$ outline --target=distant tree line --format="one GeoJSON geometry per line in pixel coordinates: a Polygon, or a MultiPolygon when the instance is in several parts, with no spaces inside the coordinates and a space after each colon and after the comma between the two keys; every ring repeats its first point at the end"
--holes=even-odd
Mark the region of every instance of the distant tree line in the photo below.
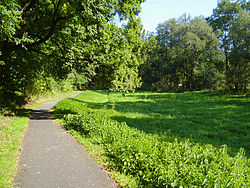
{"type": "Polygon", "coordinates": [[[249,88],[249,40],[250,36],[249,29],[250,25],[249,8],[249,1],[242,0],[236,1],[222,0],[218,2],[218,6],[213,10],[213,14],[209,18],[197,17],[192,19],[190,16],[184,15],[177,19],[171,19],[163,23],[158,25],[156,34],[148,34],[146,37],[146,43],[147,59],[145,63],[140,66],[140,73],[143,83],[142,87],[146,89],[152,89],[158,91],[215,90],[218,89],[228,92],[237,93],[246,93],[249,88]]]}

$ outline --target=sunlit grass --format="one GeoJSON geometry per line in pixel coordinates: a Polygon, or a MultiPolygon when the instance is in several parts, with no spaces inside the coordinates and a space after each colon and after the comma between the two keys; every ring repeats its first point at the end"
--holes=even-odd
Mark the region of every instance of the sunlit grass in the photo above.
{"type": "Polygon", "coordinates": [[[103,113],[115,120],[121,122],[125,121],[129,126],[134,127],[147,133],[162,135],[165,134],[176,138],[189,139],[200,143],[211,144],[217,147],[226,144],[232,150],[232,154],[237,152],[242,146],[249,156],[250,146],[250,125],[249,121],[250,113],[250,99],[246,97],[225,95],[217,95],[212,93],[198,92],[174,93],[164,93],[138,92],[133,94],[129,94],[124,97],[119,93],[114,93],[106,91],[88,91],[74,99],[68,99],[64,101],[62,105],[67,109],[73,110],[75,112],[82,113],[87,109],[91,111],[103,113]]]}

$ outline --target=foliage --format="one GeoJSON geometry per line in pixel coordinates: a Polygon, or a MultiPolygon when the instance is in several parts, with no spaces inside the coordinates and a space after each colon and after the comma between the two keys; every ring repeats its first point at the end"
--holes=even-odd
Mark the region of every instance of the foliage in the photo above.
{"type": "Polygon", "coordinates": [[[140,86],[140,80],[138,77],[138,66],[144,62],[140,57],[141,55],[140,50],[142,46],[142,42],[140,38],[141,32],[140,21],[133,21],[137,23],[135,25],[131,22],[119,29],[117,26],[109,25],[106,30],[107,34],[103,39],[104,45],[99,46],[101,54],[100,55],[102,63],[96,67],[95,74],[92,79],[94,84],[96,84],[96,88],[109,88],[113,90],[124,92],[134,91],[134,89],[140,86]]]}
{"type": "Polygon", "coordinates": [[[146,45],[148,49],[146,63],[140,66],[140,74],[142,77],[142,85],[144,89],[152,89],[158,91],[175,91],[198,90],[206,89],[207,90],[222,90],[233,93],[247,93],[249,90],[249,80],[248,82],[249,72],[249,2],[244,0],[233,1],[229,0],[220,0],[212,15],[208,18],[198,17],[193,19],[185,14],[178,19],[171,19],[158,25],[156,35],[150,34],[146,39],[147,43],[152,45],[146,45]]]}
{"type": "Polygon", "coordinates": [[[124,93],[128,93],[130,91],[135,91],[135,89],[141,86],[140,81],[140,80],[138,77],[138,71],[136,70],[131,69],[123,65],[121,65],[121,67],[117,70],[115,78],[116,79],[112,81],[113,89],[115,91],[120,91],[124,93]],[[131,81],[132,83],[132,84],[130,83],[131,81]]]}
{"type": "Polygon", "coordinates": [[[218,6],[213,10],[213,14],[207,18],[207,20],[217,33],[220,40],[220,47],[223,51],[225,56],[225,71],[227,88],[226,89],[231,92],[247,92],[248,82],[249,62],[249,25],[249,2],[243,0],[235,1],[226,0],[222,0],[218,2],[218,6]]]}
{"type": "Polygon", "coordinates": [[[247,131],[248,121],[247,122],[249,98],[242,96],[235,98],[230,96],[199,92],[189,92],[178,94],[160,94],[149,92],[137,92],[122,98],[116,93],[109,93],[106,91],[88,91],[73,99],[69,99],[59,102],[53,110],[56,117],[62,117],[65,113],[64,120],[66,128],[79,137],[87,139],[92,143],[103,146],[102,157],[108,165],[109,170],[115,170],[127,175],[136,179],[137,187],[178,187],[182,186],[201,187],[248,187],[249,183],[248,179],[249,173],[249,160],[245,153],[243,148],[239,149],[242,145],[249,153],[248,135],[247,131]],[[240,142],[236,145],[237,140],[240,142]]]}
{"type": "Polygon", "coordinates": [[[39,92],[44,90],[44,83],[47,83],[46,78],[48,77],[53,79],[59,83],[73,72],[79,79],[74,81],[78,82],[76,87],[80,88],[88,82],[99,84],[101,79],[105,82],[105,86],[109,87],[113,84],[113,88],[120,89],[116,84],[128,85],[127,90],[133,89],[138,86],[138,79],[133,77],[138,75],[137,68],[142,62],[140,59],[140,46],[141,27],[140,20],[136,17],[139,13],[141,4],[144,0],[135,0],[131,1],[123,0],[100,0],[82,1],[52,0],[40,1],[9,0],[0,2],[1,18],[0,51],[0,90],[1,98],[5,98],[12,103],[19,97],[24,103],[31,91],[39,92]],[[133,72],[132,76],[119,82],[112,82],[116,77],[120,75],[119,69],[124,66],[129,68],[133,72]],[[123,26],[119,27],[115,22],[115,18],[126,22],[123,26]],[[103,70],[108,74],[103,74],[103,70]],[[37,84],[40,84],[36,90],[37,84]]]}
{"type": "MultiPolygon", "coordinates": [[[[230,63],[230,68],[228,71],[228,81],[230,85],[234,85],[234,88],[235,92],[247,92],[249,72],[249,53],[250,55],[249,43],[250,31],[249,33],[250,21],[250,14],[246,10],[242,10],[238,15],[237,19],[232,23],[230,34],[229,36],[233,43],[233,46],[229,55],[230,63]]],[[[233,86],[228,86],[231,87],[233,86]]]]}
{"type": "Polygon", "coordinates": [[[217,82],[219,78],[219,71],[217,67],[217,64],[220,58],[218,48],[217,50],[218,42],[216,36],[211,27],[203,19],[198,17],[193,19],[185,15],[177,20],[175,19],[171,19],[162,24],[159,24],[157,28],[157,33],[155,37],[158,43],[154,50],[154,52],[149,55],[148,62],[145,67],[141,67],[146,70],[141,71],[143,80],[147,80],[146,84],[155,85],[160,90],[170,90],[174,91],[183,90],[191,90],[212,89],[217,87],[217,82]],[[151,80],[147,78],[150,74],[151,80]]]}

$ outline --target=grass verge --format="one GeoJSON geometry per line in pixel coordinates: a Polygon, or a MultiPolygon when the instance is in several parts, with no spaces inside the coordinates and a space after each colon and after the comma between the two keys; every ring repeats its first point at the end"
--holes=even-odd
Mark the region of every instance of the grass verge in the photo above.
{"type": "Polygon", "coordinates": [[[24,132],[26,128],[28,120],[32,110],[37,107],[46,102],[61,99],[74,94],[78,91],[71,91],[71,92],[48,94],[41,96],[33,98],[33,101],[21,108],[17,109],[15,113],[7,112],[3,112],[0,116],[0,188],[11,187],[14,175],[15,175],[15,169],[20,151],[21,142],[23,137],[24,132]]]}
{"type": "Polygon", "coordinates": [[[166,93],[139,92],[122,97],[120,93],[111,93],[107,91],[88,91],[75,98],[61,101],[54,108],[54,115],[62,121],[68,130],[80,140],[87,148],[112,174],[123,186],[136,187],[249,187],[249,182],[249,112],[249,98],[244,96],[233,96],[202,92],[166,93]]]}

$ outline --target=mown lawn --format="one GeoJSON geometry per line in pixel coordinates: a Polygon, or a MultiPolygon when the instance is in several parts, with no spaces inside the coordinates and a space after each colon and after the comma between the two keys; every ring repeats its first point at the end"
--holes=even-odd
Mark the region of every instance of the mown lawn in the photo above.
{"type": "Polygon", "coordinates": [[[249,184],[249,164],[250,144],[250,125],[249,121],[250,113],[250,98],[243,96],[224,95],[220,94],[201,92],[167,93],[139,92],[132,94],[128,94],[124,97],[119,93],[98,90],[96,91],[88,91],[75,98],[65,100],[59,103],[54,110],[56,118],[62,118],[62,114],[82,114],[80,115],[69,115],[64,118],[64,122],[67,128],[80,139],[85,140],[84,143],[89,143],[102,146],[103,150],[103,162],[108,166],[107,168],[126,175],[135,179],[133,186],[184,186],[220,186],[247,187],[249,184]],[[173,171],[169,170],[171,167],[173,171]]]}

